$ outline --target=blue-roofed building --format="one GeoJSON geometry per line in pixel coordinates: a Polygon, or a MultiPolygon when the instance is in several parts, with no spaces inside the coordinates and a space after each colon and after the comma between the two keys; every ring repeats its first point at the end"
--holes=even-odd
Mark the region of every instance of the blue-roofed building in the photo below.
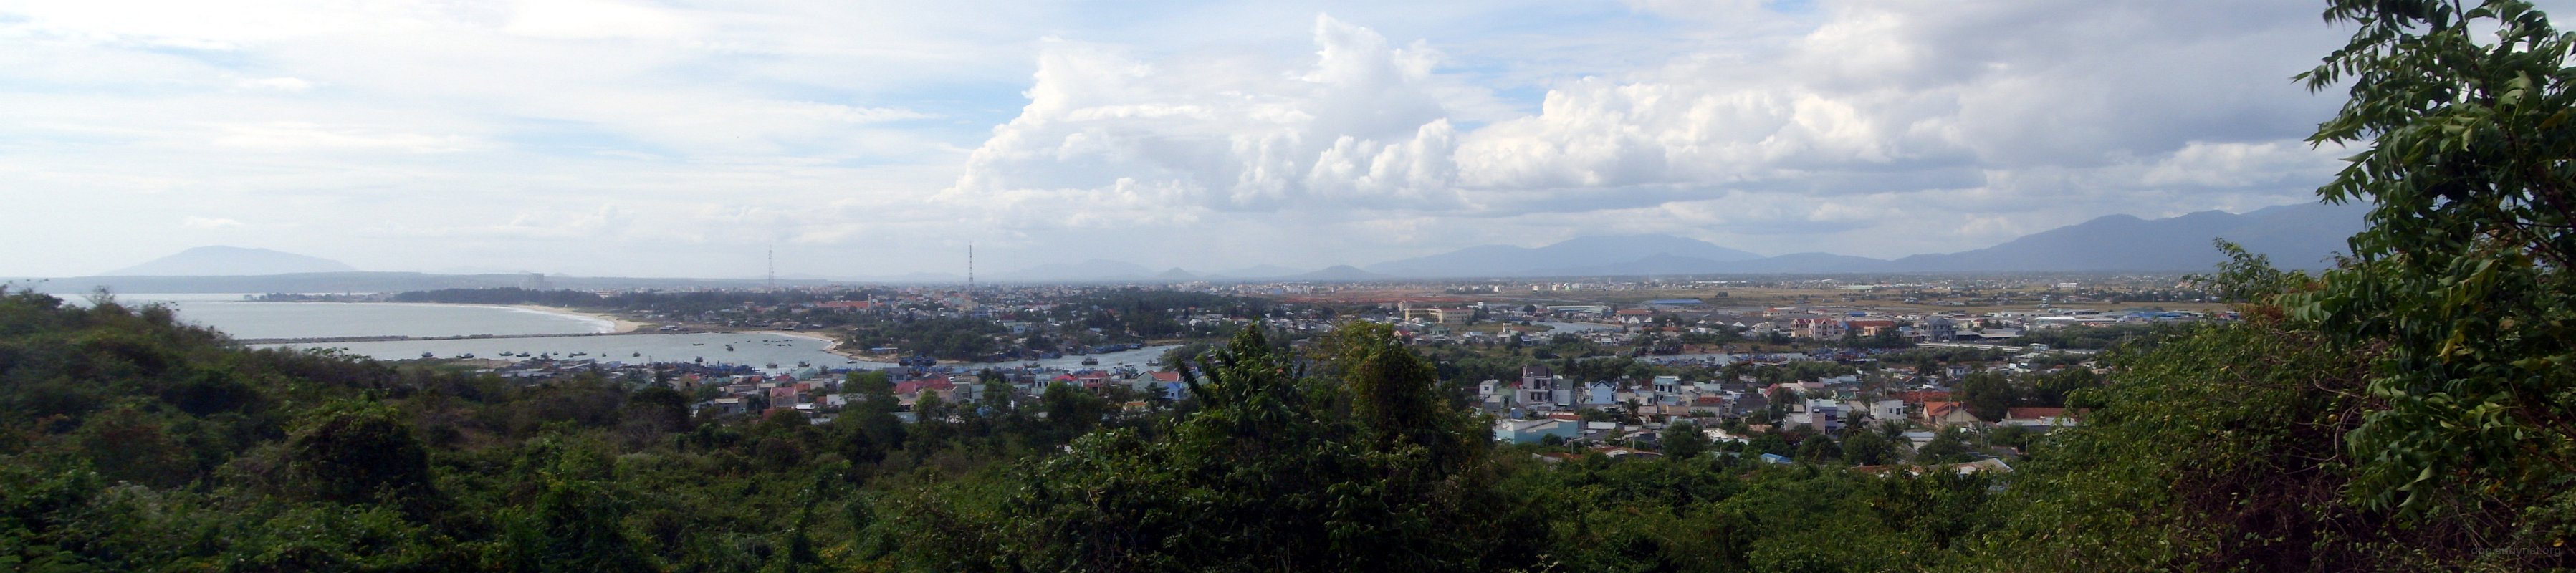
{"type": "Polygon", "coordinates": [[[1578,423],[1550,419],[1538,420],[1506,420],[1498,422],[1494,429],[1494,440],[1525,444],[1542,442],[1545,436],[1553,435],[1565,440],[1571,440],[1579,436],[1580,428],[1578,423]]]}

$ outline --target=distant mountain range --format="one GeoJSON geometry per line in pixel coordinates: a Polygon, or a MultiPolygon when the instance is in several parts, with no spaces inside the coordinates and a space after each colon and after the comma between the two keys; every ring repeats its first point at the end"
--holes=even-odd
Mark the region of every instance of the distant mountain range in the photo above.
{"type": "Polygon", "coordinates": [[[2211,240],[2224,237],[2289,269],[2316,269],[2332,266],[2332,255],[2345,249],[2344,240],[2362,229],[2367,206],[2315,203],[2272,207],[2242,214],[2208,211],[2152,220],[2118,214],[2025,236],[1990,247],[1954,253],[1916,255],[1890,260],[1816,252],[1796,253],[1767,257],[1690,238],[1667,235],[1613,235],[1581,237],[1539,247],[1487,245],[1357,267],[1341,266],[1310,272],[1268,265],[1230,272],[1201,274],[1175,268],[1157,274],[1138,264],[1110,261],[1040,267],[1008,275],[1008,280],[1055,280],[1163,282],[1258,279],[1320,281],[1353,281],[1413,278],[1982,272],[2165,272],[2210,270],[2223,259],[2211,240]]]}
{"type": "Polygon", "coordinates": [[[1992,247],[1954,253],[1916,255],[1890,260],[1813,252],[1761,257],[1685,238],[1665,236],[1597,237],[1573,240],[1534,249],[1500,246],[1471,247],[1448,253],[1371,265],[1369,269],[1393,275],[1430,278],[1475,276],[1510,277],[1641,275],[2001,272],[2158,272],[2210,270],[2224,258],[2211,241],[2225,237],[2289,270],[2331,267],[2333,255],[2345,250],[2345,239],[2362,230],[2367,205],[2332,205],[2317,203],[2273,207],[2242,214],[2212,210],[2152,221],[2129,215],[2113,215],[2022,237],[1992,247]],[[1518,253],[1519,259],[1497,256],[1518,253]]]}
{"type": "Polygon", "coordinates": [[[991,279],[1003,281],[1106,281],[1137,280],[1152,277],[1156,272],[1144,266],[1129,262],[1097,259],[1092,259],[1078,263],[1058,263],[1037,266],[997,275],[991,279]]]}
{"type": "Polygon", "coordinates": [[[1537,274],[1602,274],[1578,271],[1601,265],[1605,261],[1622,261],[1644,272],[1623,272],[1614,274],[1653,274],[1650,268],[1668,265],[1694,268],[1713,263],[1728,263],[1761,259],[1761,255],[1714,245],[1703,241],[1667,235],[1616,235],[1582,237],[1536,248],[1501,245],[1477,246],[1441,254],[1386,262],[1367,266],[1366,271],[1387,275],[1418,277],[1458,277],[1525,276],[1537,274]]]}
{"type": "Polygon", "coordinates": [[[1908,256],[1889,262],[1890,269],[1908,272],[1999,271],[2146,271],[2209,270],[2224,259],[2211,242],[2218,237],[2230,240],[2252,252],[2267,255],[2276,266],[2289,269],[2319,269],[2333,266],[2333,254],[2347,251],[2346,239],[2363,230],[2368,205],[2334,205],[2318,203],[2271,207],[2243,214],[2209,211],[2150,221],[2127,215],[2115,215],[2025,236],[1993,247],[1950,254],[1908,256]]]}
{"type": "Polygon", "coordinates": [[[1315,271],[1276,278],[1288,280],[1323,281],[1359,281],[1388,279],[1397,277],[1367,271],[1347,265],[1338,265],[1315,271]]]}
{"type": "Polygon", "coordinates": [[[333,260],[266,249],[225,246],[205,246],[193,248],[134,266],[103,273],[102,276],[247,276],[307,273],[357,272],[356,268],[333,260]]]}
{"type": "MultiPolygon", "coordinates": [[[[1358,267],[1344,265],[1309,271],[1267,264],[1208,274],[1174,267],[1160,272],[1130,262],[1095,259],[1079,263],[1042,265],[987,277],[991,282],[1164,282],[1259,280],[1342,282],[1408,278],[1990,272],[2183,272],[2211,270],[2223,257],[2210,241],[2225,237],[2289,270],[2328,268],[2348,237],[2360,231],[2368,206],[2313,203],[2273,207],[2241,214],[2213,210],[2154,220],[2127,215],[2107,216],[2022,237],[1990,247],[1956,253],[1915,255],[1891,260],[1812,252],[1767,257],[1688,238],[1666,235],[1619,235],[1582,237],[1540,247],[1488,245],[1358,267]]],[[[213,246],[196,248],[101,276],[48,280],[41,289],[72,294],[103,286],[118,292],[367,292],[518,285],[524,274],[446,274],[359,272],[337,261],[264,249],[213,246]]],[[[563,288],[667,288],[683,286],[756,286],[765,282],[749,280],[552,277],[549,282],[563,288]]],[[[856,282],[954,283],[964,278],[940,272],[860,279],[856,282]]],[[[780,284],[826,284],[839,281],[800,279],[780,284]]]]}

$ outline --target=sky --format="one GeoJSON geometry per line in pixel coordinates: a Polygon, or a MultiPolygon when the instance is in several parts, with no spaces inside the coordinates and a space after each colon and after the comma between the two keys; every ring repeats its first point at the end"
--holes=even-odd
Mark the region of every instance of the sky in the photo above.
{"type": "Polygon", "coordinates": [[[1668,233],[1768,255],[1817,251],[1876,257],[1968,250],[2109,214],[2155,217],[2308,202],[2350,151],[2301,142],[2343,99],[2293,82],[2350,33],[2321,21],[2322,2],[2269,0],[1741,0],[1314,2],[948,2],[543,0],[0,1],[0,198],[0,277],[96,274],[205,244],[262,247],[344,261],[363,270],[755,278],[772,250],[780,276],[860,277],[963,272],[970,241],[982,274],[1098,258],[1211,273],[1256,266],[1362,265],[1484,244],[1537,246],[1584,235],[1668,233]]]}

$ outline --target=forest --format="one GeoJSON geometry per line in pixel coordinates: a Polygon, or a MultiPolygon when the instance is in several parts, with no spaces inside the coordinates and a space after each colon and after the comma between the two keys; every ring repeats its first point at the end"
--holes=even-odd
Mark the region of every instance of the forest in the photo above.
{"type": "Polygon", "coordinates": [[[2197,280],[2234,302],[2241,318],[2106,345],[2100,378],[1975,384],[1979,408],[2055,399],[2083,413],[2082,424],[2028,439],[2026,455],[2007,472],[1909,471],[1904,464],[1957,460],[1958,450],[1887,451],[1863,436],[1761,434],[1745,445],[1705,443],[1684,431],[1649,457],[1491,441],[1490,418],[1453,403],[1454,378],[1492,365],[1438,364],[1382,327],[1352,322],[1326,335],[1286,345],[1251,327],[1184,357],[1188,394],[1170,408],[1131,414],[1113,397],[1057,385],[1037,397],[962,408],[927,399],[903,422],[882,377],[852,376],[864,397],[827,425],[790,414],[734,419],[691,415],[687,398],[665,386],[577,376],[524,385],[467,370],[388,364],[325,353],[253,349],[175,319],[169,308],[100,301],[84,307],[25,290],[0,290],[0,569],[19,571],[1281,571],[1285,570],[1596,571],[2538,570],[2576,568],[2576,368],[2576,237],[2569,53],[2575,41],[2522,1],[2333,0],[2326,16],[2354,31],[2350,44],[2301,77],[2314,89],[2347,86],[2351,99],[2314,141],[2362,148],[2320,195],[2375,207],[2348,260],[2318,276],[2280,270],[2244,251],[2197,280]],[[1758,458],[1785,448],[1798,454],[1787,464],[1758,458]]]}

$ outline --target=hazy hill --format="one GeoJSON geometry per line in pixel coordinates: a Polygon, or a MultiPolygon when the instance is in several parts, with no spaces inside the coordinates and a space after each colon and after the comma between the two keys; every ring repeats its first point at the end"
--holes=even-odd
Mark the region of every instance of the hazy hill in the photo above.
{"type": "Polygon", "coordinates": [[[2362,229],[2367,206],[2315,203],[2272,207],[2243,214],[2214,211],[2197,212],[2171,218],[2148,220],[2128,215],[2114,215],[2029,235],[1988,248],[1947,254],[1909,256],[1890,262],[1888,270],[1903,272],[2032,271],[2189,271],[2210,269],[2223,259],[2211,243],[2214,238],[2227,238],[2257,253],[2268,255],[2275,265],[2296,270],[2330,267],[2332,254],[2346,250],[2344,240],[2362,229]]]}
{"type": "Polygon", "coordinates": [[[357,272],[355,268],[338,261],[265,249],[224,246],[205,246],[190,249],[134,266],[107,272],[102,276],[243,276],[312,273],[357,272]]]}
{"type": "MultiPolygon", "coordinates": [[[[30,285],[35,291],[75,296],[101,287],[115,293],[381,293],[458,288],[493,288],[522,286],[526,274],[449,275],[401,272],[342,272],[233,276],[109,276],[54,278],[30,285]]],[[[550,275],[546,278],[552,288],[584,290],[715,288],[754,288],[771,284],[763,279],[706,279],[614,277],[581,277],[550,275]]],[[[779,279],[776,284],[784,286],[814,286],[832,284],[836,281],[801,279],[779,279]]]]}
{"type": "Polygon", "coordinates": [[[1249,267],[1217,272],[1211,276],[1231,278],[1264,278],[1294,275],[1303,272],[1298,269],[1274,265],[1265,264],[1249,267]]]}
{"type": "Polygon", "coordinates": [[[1347,265],[1338,265],[1316,271],[1278,278],[1286,280],[1323,281],[1356,281],[1373,280],[1389,278],[1387,275],[1371,272],[1347,265]]]}
{"type": "Polygon", "coordinates": [[[1727,272],[1746,273],[1818,274],[1883,272],[1889,268],[1889,261],[1878,259],[1818,252],[1788,254],[1751,261],[1745,261],[1726,265],[1727,272]]]}
{"type": "Polygon", "coordinates": [[[2209,269],[2221,261],[2211,239],[2224,237],[2266,256],[2282,268],[2313,269],[2331,266],[2331,254],[2345,250],[2344,240],[2361,229],[2365,206],[2315,203],[2272,207],[2242,214],[2208,211],[2152,221],[2129,215],[2112,215],[2015,239],[1992,247],[1954,253],[1913,255],[1892,261],[1819,252],[1797,253],[1765,258],[1687,238],[1658,235],[1587,237],[1538,248],[1490,245],[1372,265],[1368,270],[1388,275],[1422,277],[1737,274],[1800,274],[1921,272],[2193,271],[2209,269]]]}
{"type": "Polygon", "coordinates": [[[1563,274],[1603,274],[1567,271],[1597,268],[1606,269],[1623,262],[1635,262],[1656,259],[1667,265],[1681,267],[1696,265],[1698,261],[1721,263],[1759,259],[1760,255],[1724,247],[1693,239],[1666,235],[1615,235],[1582,237],[1536,248],[1501,245],[1476,246],[1440,254],[1385,262],[1366,267],[1366,271],[1387,275],[1425,277],[1516,276],[1543,276],[1563,274]]]}
{"type": "Polygon", "coordinates": [[[1076,263],[1063,263],[1040,265],[997,276],[1002,280],[1039,282],[1048,281],[1100,281],[1140,279],[1155,275],[1155,271],[1134,263],[1100,259],[1094,259],[1076,263]]]}

